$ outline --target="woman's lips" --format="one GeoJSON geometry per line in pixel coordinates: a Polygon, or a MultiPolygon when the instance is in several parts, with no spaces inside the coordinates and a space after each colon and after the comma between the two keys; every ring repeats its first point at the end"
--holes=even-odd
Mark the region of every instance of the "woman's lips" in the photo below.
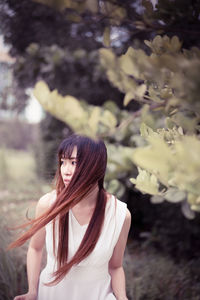
{"type": "Polygon", "coordinates": [[[66,183],[69,183],[71,181],[68,179],[64,179],[65,184],[66,183]]]}

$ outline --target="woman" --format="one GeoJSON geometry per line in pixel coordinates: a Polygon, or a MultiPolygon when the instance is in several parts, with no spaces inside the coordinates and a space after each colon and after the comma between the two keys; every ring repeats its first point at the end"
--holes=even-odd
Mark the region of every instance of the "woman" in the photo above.
{"type": "Polygon", "coordinates": [[[27,255],[28,293],[14,298],[16,300],[127,300],[125,288],[125,278],[122,263],[131,221],[130,213],[125,204],[106,192],[103,186],[107,160],[107,153],[105,145],[101,140],[96,141],[84,136],[74,135],[61,142],[58,151],[59,166],[56,175],[56,189],[39,199],[36,209],[36,218],[23,226],[32,225],[30,229],[20,238],[9,246],[11,248],[19,246],[31,237],[27,255]],[[42,254],[46,238],[47,262],[46,266],[40,274],[42,254]]]}

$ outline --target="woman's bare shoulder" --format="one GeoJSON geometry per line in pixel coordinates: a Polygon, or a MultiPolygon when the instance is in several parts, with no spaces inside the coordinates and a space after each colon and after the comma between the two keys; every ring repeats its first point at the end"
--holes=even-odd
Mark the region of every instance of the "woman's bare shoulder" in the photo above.
{"type": "Polygon", "coordinates": [[[39,199],[37,204],[37,208],[41,210],[45,210],[49,208],[50,206],[50,205],[56,196],[56,190],[54,190],[45,194],[39,199]]]}

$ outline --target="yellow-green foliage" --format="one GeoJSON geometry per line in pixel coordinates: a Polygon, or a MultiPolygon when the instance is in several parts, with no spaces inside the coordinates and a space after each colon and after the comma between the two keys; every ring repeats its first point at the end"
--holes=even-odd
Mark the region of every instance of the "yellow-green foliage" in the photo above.
{"type": "MultiPolygon", "coordinates": [[[[170,130],[171,129],[153,131],[153,130],[143,124],[141,128],[142,135],[147,139],[148,145],[144,147],[141,147],[135,150],[133,156],[133,160],[136,164],[145,169],[144,171],[139,170],[138,178],[130,180],[135,184],[137,188],[152,195],[159,195],[171,202],[180,202],[187,198],[190,205],[191,205],[191,209],[195,211],[200,211],[200,164],[199,156],[200,150],[200,140],[194,135],[191,136],[187,135],[183,135],[182,131],[174,128],[170,130]],[[157,179],[163,185],[168,188],[159,192],[157,179]]],[[[160,198],[157,199],[160,203],[160,198]]]]}
{"type": "MultiPolygon", "coordinates": [[[[153,53],[148,55],[142,49],[134,49],[130,47],[127,52],[119,57],[110,49],[100,49],[100,59],[109,79],[119,90],[125,94],[124,101],[125,106],[132,100],[138,101],[142,106],[139,112],[133,113],[118,110],[111,101],[101,107],[90,106],[71,96],[62,97],[56,90],[51,92],[44,82],[38,82],[33,93],[44,108],[59,119],[67,123],[74,131],[94,137],[99,136],[108,139],[109,158],[108,173],[108,187],[123,194],[124,188],[121,179],[128,184],[124,176],[134,177],[135,165],[140,167],[138,177],[130,179],[141,192],[151,194],[153,203],[159,203],[165,200],[172,202],[181,202],[184,215],[189,218],[194,218],[194,211],[200,211],[200,165],[199,160],[200,146],[199,133],[200,111],[199,97],[200,91],[200,50],[196,48],[189,50],[181,49],[182,44],[177,37],[158,36],[152,41],[145,41],[153,53]],[[116,145],[125,141],[127,147],[116,145]],[[114,144],[110,146],[110,137],[112,137],[114,144]],[[141,122],[141,137],[138,133],[141,122]]],[[[108,37],[104,38],[108,43],[108,37]]]]}
{"type": "Polygon", "coordinates": [[[34,91],[34,95],[44,108],[45,109],[52,114],[57,118],[68,124],[75,131],[86,134],[89,136],[95,137],[96,135],[103,134],[116,127],[117,121],[115,115],[108,110],[95,106],[83,104],[77,99],[71,96],[67,96],[63,97],[55,90],[51,92],[48,87],[46,83],[41,81],[37,83],[34,91]]]}
{"type": "Polygon", "coordinates": [[[105,69],[106,69],[109,80],[118,88],[125,93],[124,104],[126,105],[132,100],[139,100],[137,101],[149,100],[149,105],[151,102],[163,104],[163,103],[167,102],[166,109],[175,105],[189,109],[193,111],[200,110],[199,98],[200,90],[200,78],[199,74],[200,70],[200,50],[196,48],[181,51],[181,43],[178,38],[175,36],[171,38],[167,37],[156,36],[153,41],[145,41],[147,45],[151,48],[152,53],[150,55],[146,54],[143,50],[130,47],[124,55],[117,57],[111,49],[100,49],[101,62],[105,69]],[[138,80],[143,81],[143,83],[138,84],[138,80]]]}
{"type": "MultiPolygon", "coordinates": [[[[154,203],[162,202],[165,199],[172,202],[178,202],[182,201],[182,210],[186,216],[192,218],[194,215],[190,209],[194,211],[200,211],[200,186],[199,182],[200,174],[200,166],[199,162],[200,144],[199,136],[195,134],[199,131],[200,111],[199,97],[200,91],[200,50],[196,48],[189,50],[181,49],[182,44],[179,39],[175,36],[171,38],[167,37],[156,36],[153,41],[145,41],[146,45],[151,49],[152,53],[148,55],[143,50],[130,47],[124,55],[117,57],[111,49],[100,49],[101,62],[107,73],[109,80],[121,91],[125,94],[124,103],[126,105],[132,100],[136,100],[142,104],[148,105],[151,110],[155,109],[160,110],[160,120],[163,120],[160,125],[166,128],[157,128],[156,132],[144,124],[141,127],[141,134],[147,141],[148,145],[144,147],[139,147],[134,151],[133,162],[140,167],[138,177],[130,179],[138,189],[145,193],[153,194],[152,201],[154,203]],[[161,183],[162,189],[158,187],[161,183]]],[[[141,115],[144,116],[144,109],[141,115]]]]}
{"type": "Polygon", "coordinates": [[[159,185],[157,179],[157,177],[153,174],[151,174],[148,172],[139,168],[138,169],[139,173],[136,179],[132,178],[130,180],[132,183],[136,185],[136,188],[145,193],[147,193],[153,195],[158,195],[159,193],[159,189],[158,191],[159,185]]]}
{"type": "Polygon", "coordinates": [[[81,14],[89,11],[94,14],[102,13],[109,21],[110,25],[120,25],[122,21],[126,18],[127,14],[126,9],[124,9],[121,5],[117,5],[114,1],[102,1],[100,4],[98,0],[59,0],[35,0],[33,1],[37,2],[50,6],[55,9],[58,10],[62,11],[66,9],[70,9],[71,10],[71,14],[66,14],[66,18],[71,21],[74,22],[81,22],[82,18],[81,14]]]}

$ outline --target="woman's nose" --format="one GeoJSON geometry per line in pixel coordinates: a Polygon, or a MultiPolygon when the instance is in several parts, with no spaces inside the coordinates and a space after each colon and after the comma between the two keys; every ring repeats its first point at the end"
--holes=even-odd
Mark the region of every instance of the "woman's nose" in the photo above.
{"type": "Polygon", "coordinates": [[[72,165],[71,167],[70,163],[67,163],[64,168],[64,173],[66,174],[70,174],[68,175],[72,174],[72,165]]]}

